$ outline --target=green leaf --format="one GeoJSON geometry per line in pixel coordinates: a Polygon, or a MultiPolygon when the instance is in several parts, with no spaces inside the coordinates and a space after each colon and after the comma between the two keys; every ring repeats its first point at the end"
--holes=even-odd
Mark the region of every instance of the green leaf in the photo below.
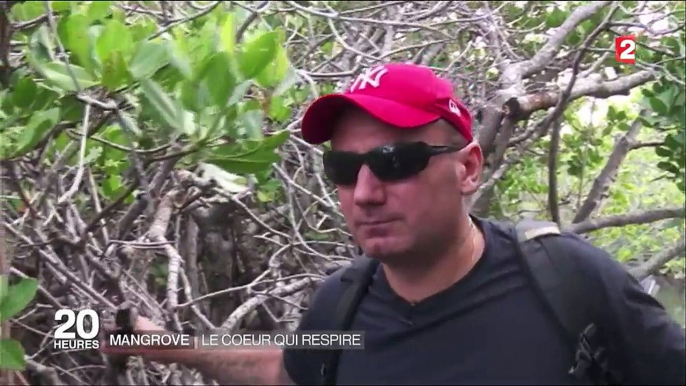
{"type": "Polygon", "coordinates": [[[233,55],[235,50],[236,42],[235,19],[235,15],[232,13],[228,13],[221,27],[220,35],[220,39],[222,44],[223,50],[227,53],[233,55]]]}
{"type": "Polygon", "coordinates": [[[131,34],[127,27],[122,23],[116,20],[109,20],[104,29],[98,38],[96,44],[96,51],[102,63],[106,62],[115,52],[120,52],[123,56],[124,59],[128,59],[129,54],[134,44],[131,34]]]}
{"type": "Polygon", "coordinates": [[[576,163],[570,163],[568,167],[568,174],[575,177],[579,177],[581,175],[582,169],[581,165],[575,162],[576,163]]]}
{"type": "Polygon", "coordinates": [[[51,6],[54,12],[61,12],[69,10],[70,4],[69,6],[69,1],[51,1],[51,6]]]}
{"type": "Polygon", "coordinates": [[[237,80],[231,71],[230,61],[227,53],[222,52],[218,52],[211,57],[206,64],[205,72],[202,74],[204,82],[215,104],[220,107],[225,107],[237,84],[237,80]]]}
{"type": "Polygon", "coordinates": [[[31,78],[25,77],[19,80],[15,86],[12,99],[15,106],[21,108],[28,108],[32,103],[36,97],[38,90],[35,82],[31,78]]]}
{"type": "Polygon", "coordinates": [[[265,88],[271,88],[280,84],[285,78],[290,67],[290,61],[287,55],[285,48],[279,45],[277,47],[277,51],[274,60],[269,63],[255,78],[256,83],[265,88]]]}
{"type": "MultiPolygon", "coordinates": [[[[77,89],[71,76],[70,76],[65,63],[57,61],[46,64],[29,58],[28,61],[47,81],[66,91],[73,92],[77,91],[77,89]]],[[[83,89],[85,89],[97,85],[98,83],[92,79],[90,75],[86,72],[84,68],[76,65],[70,64],[70,68],[76,79],[78,85],[83,89]]]]}
{"type": "Polygon", "coordinates": [[[135,120],[132,118],[130,114],[124,111],[120,111],[121,120],[123,121],[119,122],[120,129],[122,124],[127,127],[121,128],[131,132],[137,137],[141,137],[142,133],[135,120]]]}
{"type": "Polygon", "coordinates": [[[35,1],[30,1],[26,2],[23,2],[16,4],[11,8],[11,12],[13,21],[27,21],[36,18],[45,13],[45,7],[43,2],[35,1]]]}
{"type": "Polygon", "coordinates": [[[659,124],[660,120],[658,117],[652,116],[639,116],[638,118],[641,122],[644,125],[648,127],[654,127],[659,124]]]}
{"type": "Polygon", "coordinates": [[[579,29],[581,28],[577,27],[575,30],[571,31],[571,33],[567,35],[567,43],[572,46],[575,46],[582,42],[582,35],[580,35],[579,29]]]}
{"type": "Polygon", "coordinates": [[[686,103],[686,93],[682,90],[678,90],[676,91],[677,95],[673,104],[673,107],[679,108],[678,112],[683,112],[683,108],[686,103]]]}
{"type": "Polygon", "coordinates": [[[121,87],[130,83],[132,80],[127,68],[124,56],[120,51],[115,51],[110,54],[104,62],[102,78],[102,84],[110,91],[116,91],[121,87]]]}
{"type": "Polygon", "coordinates": [[[68,95],[59,99],[60,109],[60,119],[63,123],[68,122],[77,122],[81,123],[84,117],[85,110],[84,105],[76,96],[72,95],[68,95]]]}
{"type": "Polygon", "coordinates": [[[645,97],[649,98],[654,96],[655,95],[653,91],[651,89],[647,88],[643,88],[642,90],[641,88],[641,92],[645,97]]]}
{"type": "Polygon", "coordinates": [[[668,112],[669,112],[669,108],[675,104],[676,102],[676,98],[679,92],[679,90],[675,87],[669,87],[659,94],[658,98],[663,102],[665,106],[668,106],[667,111],[668,112]]]}
{"type": "Polygon", "coordinates": [[[11,339],[0,339],[0,369],[22,371],[25,369],[25,351],[20,343],[11,339]]]}
{"type": "Polygon", "coordinates": [[[236,86],[228,103],[231,106],[237,103],[244,98],[251,85],[251,81],[244,81],[236,86]]]}
{"type": "Polygon", "coordinates": [[[29,108],[34,111],[44,110],[48,108],[53,106],[55,102],[60,96],[60,94],[54,90],[47,88],[37,84],[39,86],[38,91],[35,98],[29,108]]]}
{"type": "Polygon", "coordinates": [[[92,1],[88,8],[87,15],[90,24],[91,22],[103,19],[110,15],[113,3],[112,1],[92,1]]]}
{"type": "Polygon", "coordinates": [[[558,27],[564,23],[567,18],[568,14],[564,11],[559,8],[554,8],[552,12],[549,13],[546,19],[546,24],[548,28],[554,28],[558,27]]]}
{"type": "Polygon", "coordinates": [[[282,130],[271,135],[265,138],[262,142],[263,146],[270,149],[276,149],[287,141],[291,133],[287,130],[282,130]]]}
{"type": "Polygon", "coordinates": [[[265,170],[280,159],[278,155],[273,153],[260,153],[260,157],[230,158],[209,158],[206,162],[217,166],[230,173],[239,174],[248,174],[260,172],[265,170]]]}
{"type": "Polygon", "coordinates": [[[111,199],[115,199],[120,193],[124,188],[120,175],[116,174],[110,174],[108,178],[104,182],[101,186],[101,191],[105,197],[111,199]]]}
{"type": "Polygon", "coordinates": [[[133,40],[137,42],[140,41],[144,41],[149,36],[155,33],[157,29],[157,24],[153,19],[148,16],[142,16],[136,23],[130,26],[130,28],[133,40]]]}
{"type": "Polygon", "coordinates": [[[43,138],[44,134],[54,127],[59,118],[59,108],[54,108],[46,111],[42,111],[32,115],[27,125],[24,127],[16,144],[17,148],[13,153],[13,157],[17,157],[23,155],[30,150],[43,138]]]}
{"type": "Polygon", "coordinates": [[[331,56],[333,49],[333,41],[329,41],[325,43],[319,48],[319,49],[327,55],[331,56]]]}
{"type": "Polygon", "coordinates": [[[274,120],[282,123],[286,121],[290,118],[291,110],[285,104],[284,98],[276,96],[273,96],[269,102],[269,106],[268,113],[270,118],[274,120]]]}
{"type": "Polygon", "coordinates": [[[263,33],[256,38],[245,44],[239,58],[239,68],[242,74],[248,79],[252,79],[265,69],[269,63],[273,60],[276,54],[278,46],[278,40],[279,34],[275,31],[263,33]]]}
{"type": "Polygon", "coordinates": [[[169,49],[170,63],[187,79],[191,79],[193,74],[191,62],[185,50],[181,49],[182,42],[178,40],[170,43],[169,49]]]}
{"type": "Polygon", "coordinates": [[[103,148],[99,146],[97,147],[92,147],[88,148],[87,153],[87,154],[84,158],[84,164],[89,164],[95,161],[101,156],[103,152],[103,148]]]}
{"type": "Polygon", "coordinates": [[[91,44],[88,29],[90,25],[90,21],[86,16],[79,14],[74,14],[66,18],[61,20],[58,27],[58,34],[65,47],[76,56],[77,61],[74,63],[83,66],[91,75],[94,67],[93,60],[91,56],[91,44]]]}
{"type": "Polygon", "coordinates": [[[113,20],[117,20],[123,23],[126,23],[127,16],[125,11],[119,8],[114,8],[112,11],[112,16],[111,16],[113,20]]]}
{"type": "Polygon", "coordinates": [[[681,146],[681,144],[677,137],[672,134],[670,134],[665,137],[665,145],[673,154],[673,152],[678,150],[681,146]]]}
{"type": "Polygon", "coordinates": [[[611,133],[614,128],[614,127],[608,124],[603,130],[602,133],[603,136],[607,136],[611,134],[611,133]]]}
{"type": "Polygon", "coordinates": [[[8,292],[9,288],[8,279],[7,275],[3,274],[0,274],[0,304],[3,302],[8,292]]]}
{"type": "Polygon", "coordinates": [[[246,134],[249,139],[263,139],[263,134],[262,130],[263,126],[263,112],[260,110],[251,110],[241,114],[241,120],[246,134]]]}
{"type": "MultiPolygon", "coordinates": [[[[296,70],[291,65],[286,74],[285,79],[281,83],[274,91],[273,95],[278,96],[282,94],[301,81],[301,79],[296,70]]],[[[310,91],[311,91],[309,87],[307,87],[303,90],[301,90],[303,94],[302,101],[306,100],[310,91]]]]}
{"type": "Polygon", "coordinates": [[[129,65],[129,70],[135,80],[140,80],[145,78],[149,78],[161,68],[170,63],[170,56],[167,48],[161,44],[148,41],[144,41],[134,55],[129,65]]]}
{"type": "Polygon", "coordinates": [[[672,150],[669,149],[664,147],[657,147],[655,150],[655,152],[658,156],[668,158],[673,154],[672,150]]]}
{"type": "Polygon", "coordinates": [[[246,140],[235,143],[223,145],[212,148],[212,154],[217,156],[213,158],[230,159],[252,157],[260,158],[258,153],[262,151],[273,152],[273,150],[264,146],[264,142],[259,140],[246,140]],[[258,154],[256,157],[255,154],[258,154]]]}
{"type": "Polygon", "coordinates": [[[171,98],[155,81],[148,79],[142,79],[140,82],[143,93],[152,106],[162,119],[164,124],[171,128],[173,128],[180,131],[182,127],[179,119],[182,117],[179,104],[174,102],[171,98]]]}
{"type": "Polygon", "coordinates": [[[246,178],[233,174],[229,173],[215,165],[203,163],[201,163],[198,168],[202,170],[202,177],[210,179],[214,179],[223,190],[233,193],[238,193],[243,192],[248,189],[248,184],[246,178]]]}
{"type": "Polygon", "coordinates": [[[24,309],[33,299],[38,288],[38,281],[33,278],[22,278],[22,280],[16,284],[9,287],[8,294],[0,305],[0,322],[6,321],[24,309]]]}
{"type": "Polygon", "coordinates": [[[209,92],[204,84],[196,85],[188,81],[181,83],[181,90],[180,99],[184,108],[191,111],[200,112],[210,103],[209,96],[209,92]]]}
{"type": "Polygon", "coordinates": [[[680,173],[679,172],[679,168],[675,165],[669,162],[661,161],[662,162],[658,162],[657,166],[659,169],[667,171],[676,174],[680,173]]]}
{"type": "Polygon", "coordinates": [[[661,99],[657,97],[654,97],[649,99],[649,101],[650,105],[654,112],[665,115],[668,113],[668,107],[661,99]]]}

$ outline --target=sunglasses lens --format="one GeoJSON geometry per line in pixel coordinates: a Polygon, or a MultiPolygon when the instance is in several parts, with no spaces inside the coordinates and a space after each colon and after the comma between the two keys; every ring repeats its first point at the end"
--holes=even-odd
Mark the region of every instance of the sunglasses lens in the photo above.
{"type": "Polygon", "coordinates": [[[325,175],[336,185],[355,185],[361,166],[366,162],[371,170],[380,181],[397,181],[409,178],[423,171],[427,166],[432,155],[430,147],[426,143],[418,142],[414,143],[404,143],[378,148],[365,154],[332,151],[326,152],[323,159],[325,175]]]}
{"type": "Polygon", "coordinates": [[[355,183],[363,162],[362,156],[351,153],[330,151],[326,153],[323,158],[324,171],[326,175],[334,184],[341,185],[350,185],[355,183]]]}
{"type": "Polygon", "coordinates": [[[425,169],[431,156],[426,145],[422,143],[402,143],[393,146],[389,146],[376,150],[369,154],[369,167],[380,180],[387,181],[396,181],[412,177],[425,169]]]}

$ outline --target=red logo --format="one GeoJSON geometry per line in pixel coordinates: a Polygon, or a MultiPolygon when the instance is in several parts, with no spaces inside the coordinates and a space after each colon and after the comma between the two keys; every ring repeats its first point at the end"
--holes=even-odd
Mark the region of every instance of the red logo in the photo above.
{"type": "Polygon", "coordinates": [[[636,44],[634,35],[630,35],[626,36],[615,37],[615,57],[616,61],[623,63],[630,64],[635,64],[636,60],[635,58],[636,44]]]}

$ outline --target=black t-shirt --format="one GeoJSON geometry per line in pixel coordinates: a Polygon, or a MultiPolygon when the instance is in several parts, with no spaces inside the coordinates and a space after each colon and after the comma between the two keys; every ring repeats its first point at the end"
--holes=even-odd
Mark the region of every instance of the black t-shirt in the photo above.
{"type": "MultiPolygon", "coordinates": [[[[365,331],[365,349],[342,351],[338,369],[338,384],[557,384],[572,385],[585,383],[568,374],[573,358],[561,334],[530,285],[517,257],[511,236],[503,229],[490,222],[474,219],[485,235],[486,244],[483,256],[469,274],[449,288],[414,305],[407,302],[393,292],[380,267],[358,310],[351,330],[365,331]]],[[[638,283],[615,261],[603,251],[572,235],[565,235],[564,243],[574,250],[588,274],[601,281],[608,307],[606,315],[614,331],[612,338],[622,356],[614,358],[631,384],[684,384],[684,336],[680,327],[654,298],[644,293],[638,283]]],[[[334,274],[323,283],[299,326],[301,330],[330,330],[329,322],[341,288],[339,274],[334,274]]],[[[322,351],[285,350],[284,364],[292,380],[301,385],[319,383],[323,360],[322,351]]]]}

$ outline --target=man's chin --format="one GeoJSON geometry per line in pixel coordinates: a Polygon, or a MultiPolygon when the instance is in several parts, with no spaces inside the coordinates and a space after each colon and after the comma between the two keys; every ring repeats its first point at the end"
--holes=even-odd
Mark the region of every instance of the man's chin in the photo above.
{"type": "Polygon", "coordinates": [[[406,254],[406,248],[397,240],[392,240],[389,238],[375,238],[364,241],[362,248],[367,256],[381,261],[398,259],[397,258],[406,254]]]}

